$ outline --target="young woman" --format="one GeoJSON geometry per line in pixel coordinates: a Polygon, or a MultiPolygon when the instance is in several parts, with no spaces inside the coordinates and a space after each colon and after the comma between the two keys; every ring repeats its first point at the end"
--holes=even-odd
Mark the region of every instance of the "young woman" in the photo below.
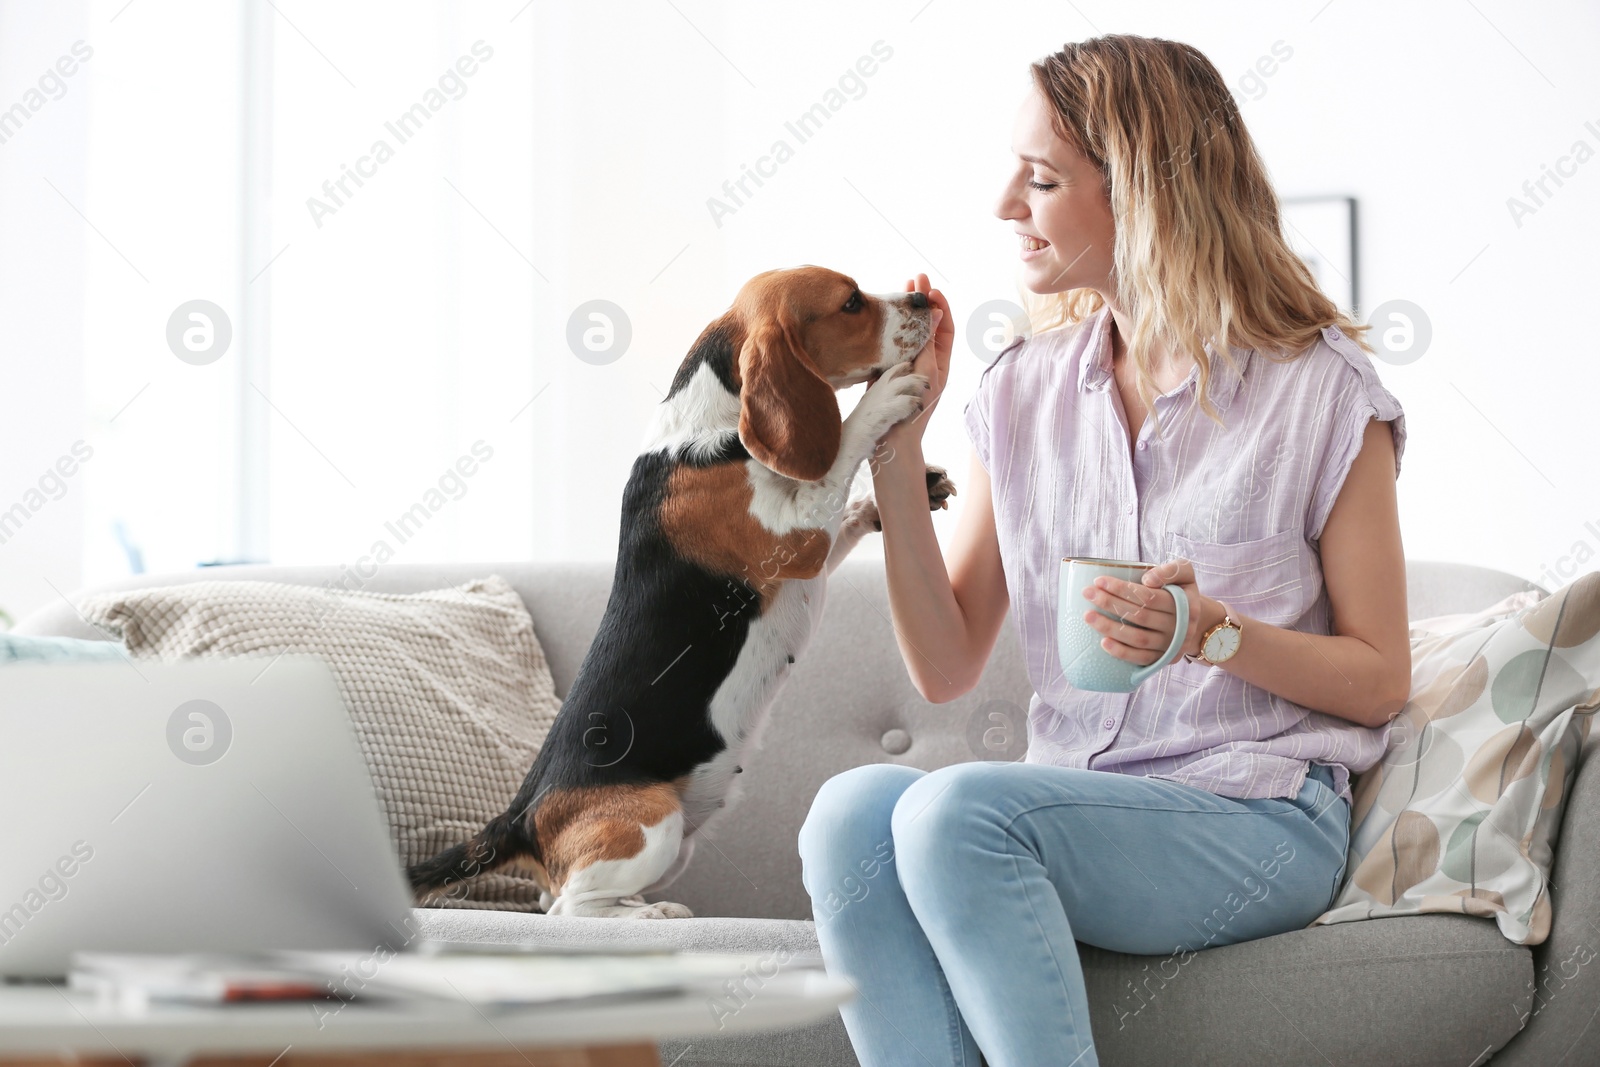
{"type": "MultiPolygon", "coordinates": [[[[895,632],[914,685],[932,703],[958,698],[976,686],[1010,607],[1034,689],[1025,762],[967,762],[928,772],[891,763],[857,767],[823,784],[798,839],[825,961],[860,990],[842,1015],[862,1065],[979,1065],[1030,1067],[1097,1063],[1076,941],[1138,955],[1182,954],[1304,927],[1331,904],[1345,869],[1352,774],[1374,765],[1411,685],[1405,579],[1395,488],[1405,435],[1403,411],[1375,374],[1358,326],[1323,295],[1282,236],[1277,198],[1222,77],[1197,49],[1170,41],[1106,35],[1038,60],[1012,133],[1017,165],[994,212],[1019,234],[1024,284],[1049,310],[986,370],[963,416],[975,450],[947,571],[927,510],[921,435],[947,378],[954,328],[947,300],[918,276],[943,319],[915,366],[931,378],[925,413],[891,430],[875,474],[895,632]],[[1175,634],[1174,600],[1163,584],[1181,585],[1191,610],[1181,657],[1129,694],[1077,691],[1064,681],[1055,641],[1059,560],[1078,555],[1161,562],[1138,583],[1101,578],[1084,595],[1128,622],[1085,613],[1109,654],[1141,666],[1157,659],[1175,634]]],[[[1096,1026],[1133,1025],[1141,999],[1096,1004],[1096,1026]]]]}

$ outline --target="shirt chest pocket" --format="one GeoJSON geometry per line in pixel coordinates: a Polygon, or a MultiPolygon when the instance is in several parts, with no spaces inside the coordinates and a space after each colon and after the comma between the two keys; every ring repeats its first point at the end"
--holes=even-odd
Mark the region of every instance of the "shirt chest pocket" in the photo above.
{"type": "Polygon", "coordinates": [[[1176,533],[1171,534],[1172,555],[1190,560],[1193,566],[1199,591],[1204,595],[1222,601],[1230,609],[1246,617],[1281,626],[1294,622],[1309,608],[1308,593],[1316,583],[1309,581],[1310,549],[1297,530],[1291,529],[1253,540],[1230,542],[1198,540],[1176,533]]]}

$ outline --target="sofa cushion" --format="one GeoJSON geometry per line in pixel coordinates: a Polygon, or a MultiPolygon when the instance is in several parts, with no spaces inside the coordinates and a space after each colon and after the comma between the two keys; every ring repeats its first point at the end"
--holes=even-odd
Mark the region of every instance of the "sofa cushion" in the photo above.
{"type": "Polygon", "coordinates": [[[1549,595],[1543,591],[1530,589],[1517,591],[1478,611],[1457,613],[1424,618],[1413,618],[1410,622],[1409,635],[1414,638],[1489,626],[1508,615],[1537,604],[1549,595]]]}
{"type": "MultiPolygon", "coordinates": [[[[1176,1062],[1197,1067],[1280,1067],[1284,1064],[1371,1063],[1465,1067],[1516,1035],[1530,998],[1531,952],[1502,938],[1491,924],[1460,916],[1427,915],[1309,929],[1181,955],[1135,957],[1079,943],[1099,1061],[1105,1066],[1176,1062]]],[[[716,918],[645,922],[462,910],[412,912],[421,937],[487,943],[665,944],[684,951],[765,952],[786,967],[818,966],[820,955],[812,921],[716,918]]],[[[715,1036],[661,1043],[662,1063],[734,1065],[855,1064],[843,1022],[836,1013],[823,1023],[773,1033],[715,1036]]]]}
{"type": "Polygon", "coordinates": [[[1552,932],[1547,940],[1533,949],[1533,970],[1527,982],[1529,997],[1524,1009],[1524,1029],[1494,1056],[1493,1067],[1547,1067],[1552,1064],[1600,1064],[1600,1027],[1595,1024],[1600,1011],[1600,941],[1600,891],[1600,791],[1600,732],[1591,732],[1567,804],[1550,884],[1554,900],[1552,932]]]}
{"type": "Polygon", "coordinates": [[[1439,632],[1420,623],[1411,628],[1413,687],[1410,701],[1388,729],[1386,753],[1378,765],[1362,775],[1354,794],[1348,874],[1332,906],[1312,923],[1337,923],[1388,915],[1449,912],[1493,918],[1506,937],[1521,944],[1538,944],[1547,938],[1553,917],[1549,881],[1553,846],[1584,742],[1600,700],[1600,575],[1597,571],[1530,605],[1443,621],[1452,628],[1439,632]]]}
{"type": "MultiPolygon", "coordinates": [[[[977,688],[944,704],[927,703],[909,681],[895,636],[882,559],[858,555],[844,561],[829,579],[825,616],[775,702],[756,748],[743,763],[743,796],[732,802],[723,822],[703,827],[693,864],[664,894],[701,915],[809,919],[813,909],[802,884],[796,839],[813,797],[830,776],[864,763],[893,762],[928,770],[965,760],[995,758],[991,735],[1004,731],[1018,753],[1026,742],[1026,712],[1031,694],[1015,624],[1003,625],[977,688]]],[[[492,566],[523,596],[560,694],[567,693],[600,622],[614,577],[613,561],[505,562],[492,566]]],[[[1530,584],[1502,571],[1455,563],[1407,559],[1407,602],[1414,618],[1474,611],[1530,584]]],[[[113,588],[127,589],[211,581],[275,581],[324,588],[348,577],[338,566],[248,565],[118,579],[113,588]]],[[[390,564],[383,565],[362,588],[389,593],[411,593],[461,583],[491,568],[476,564],[390,564]]],[[[95,633],[66,602],[57,601],[17,624],[18,632],[92,637],[95,633]]]]}
{"type": "MultiPolygon", "coordinates": [[[[77,605],[87,620],[121,636],[133,654],[171,659],[195,656],[265,656],[263,676],[270,678],[270,658],[290,652],[322,656],[333,670],[373,777],[401,862],[410,865],[465,839],[506,808],[520,786],[559,708],[550,672],[523,601],[505,581],[495,576],[446,589],[401,595],[256,581],[213,581],[89,596],[77,605]]],[[[540,890],[532,879],[509,869],[477,877],[450,890],[439,904],[528,908],[537,906],[540,890]]]]}

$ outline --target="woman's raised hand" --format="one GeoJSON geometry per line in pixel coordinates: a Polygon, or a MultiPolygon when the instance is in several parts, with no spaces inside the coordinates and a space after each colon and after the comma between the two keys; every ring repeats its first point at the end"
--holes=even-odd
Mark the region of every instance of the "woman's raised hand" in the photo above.
{"type": "Polygon", "coordinates": [[[939,290],[931,288],[927,274],[920,274],[906,283],[906,292],[920,291],[925,294],[937,320],[933,335],[914,359],[912,365],[913,372],[927,376],[929,384],[923,396],[923,410],[919,415],[895,425],[884,437],[883,442],[892,447],[919,446],[930,415],[942,393],[948,378],[954,334],[953,318],[947,299],[939,290]]]}

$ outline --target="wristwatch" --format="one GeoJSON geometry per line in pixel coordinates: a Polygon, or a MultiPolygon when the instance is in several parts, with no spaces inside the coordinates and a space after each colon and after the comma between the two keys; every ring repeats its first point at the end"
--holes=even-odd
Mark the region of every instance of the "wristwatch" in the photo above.
{"type": "Polygon", "coordinates": [[[1232,658],[1240,648],[1242,641],[1242,628],[1239,621],[1233,618],[1224,603],[1224,619],[1207,630],[1201,637],[1199,655],[1185,654],[1184,659],[1190,663],[1218,665],[1232,658]]]}

